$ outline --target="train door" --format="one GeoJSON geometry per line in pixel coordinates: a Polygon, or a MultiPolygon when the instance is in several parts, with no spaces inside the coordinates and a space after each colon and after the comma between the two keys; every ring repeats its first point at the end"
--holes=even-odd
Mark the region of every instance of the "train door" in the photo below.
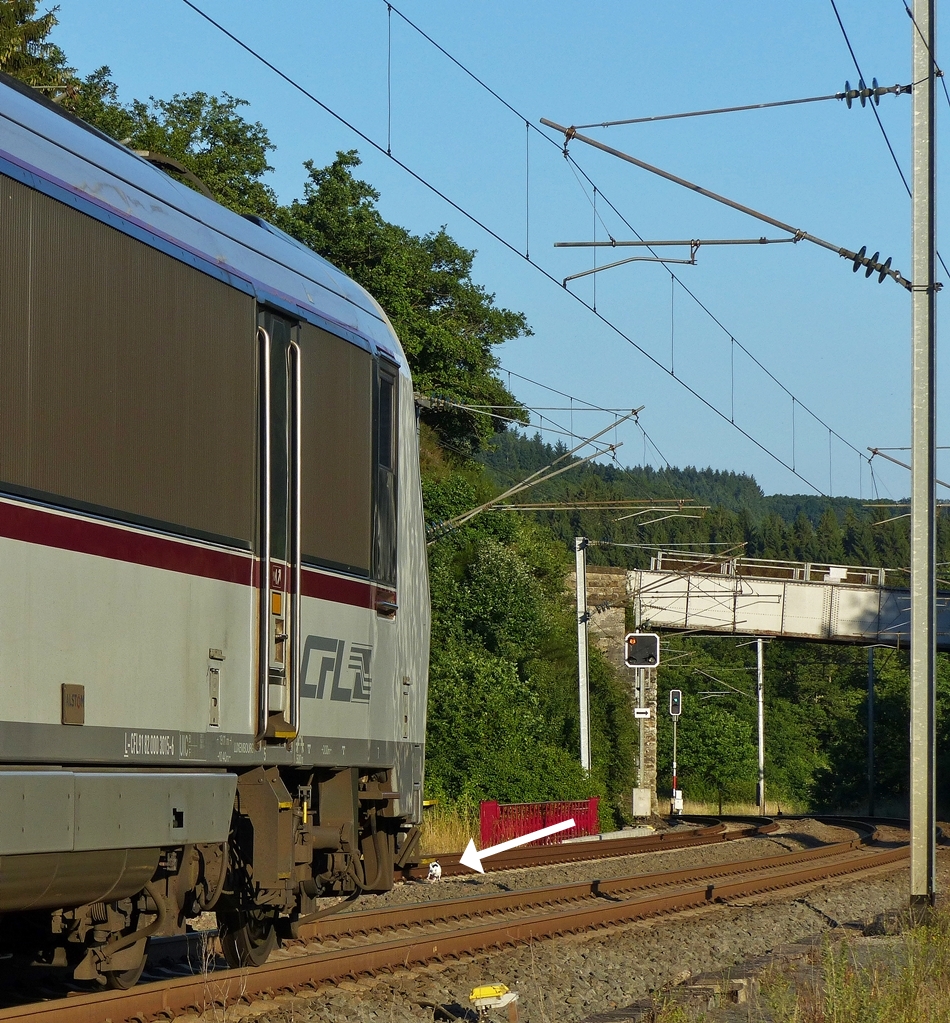
{"type": "Polygon", "coordinates": [[[399,603],[397,583],[399,414],[398,369],[380,358],[376,366],[374,386],[374,446],[375,458],[373,545],[373,576],[375,583],[375,619],[376,681],[391,694],[389,706],[395,713],[395,727],[392,737],[397,740],[408,737],[410,721],[410,682],[400,669],[400,630],[397,624],[399,603]]]}
{"type": "Polygon", "coordinates": [[[298,325],[268,310],[261,310],[258,316],[260,445],[260,540],[258,712],[257,738],[264,741],[287,743],[295,738],[299,729],[300,611],[300,467],[301,351],[297,339],[298,325]]]}

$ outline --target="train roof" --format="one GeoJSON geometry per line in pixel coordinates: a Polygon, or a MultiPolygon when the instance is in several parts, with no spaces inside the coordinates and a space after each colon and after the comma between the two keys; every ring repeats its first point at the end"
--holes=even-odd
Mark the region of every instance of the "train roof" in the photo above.
{"type": "Polygon", "coordinates": [[[406,358],[384,311],[363,288],[322,257],[277,228],[258,218],[244,218],[178,181],[116,141],[64,111],[15,79],[0,73],[0,171],[134,235],[290,313],[392,357],[408,373],[406,358]]]}

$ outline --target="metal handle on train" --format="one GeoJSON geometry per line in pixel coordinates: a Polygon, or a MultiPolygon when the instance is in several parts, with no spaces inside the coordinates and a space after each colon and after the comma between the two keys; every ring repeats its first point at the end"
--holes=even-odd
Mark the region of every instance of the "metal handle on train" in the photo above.
{"type": "Polygon", "coordinates": [[[258,327],[256,337],[260,346],[261,374],[260,421],[261,460],[260,473],[261,539],[259,638],[258,714],[257,741],[265,739],[268,723],[268,703],[270,626],[269,617],[263,611],[267,607],[271,573],[270,564],[271,507],[270,481],[271,473],[271,442],[270,429],[271,407],[271,380],[270,375],[271,337],[263,327],[258,327]]]}
{"type": "Polygon", "coordinates": [[[302,432],[301,423],[302,395],[301,350],[297,341],[291,340],[288,347],[292,372],[292,385],[291,392],[293,396],[292,423],[293,453],[290,462],[292,475],[291,484],[291,507],[293,511],[291,563],[292,567],[291,618],[289,676],[289,725],[295,739],[299,731],[301,649],[301,462],[301,446],[302,432]]]}

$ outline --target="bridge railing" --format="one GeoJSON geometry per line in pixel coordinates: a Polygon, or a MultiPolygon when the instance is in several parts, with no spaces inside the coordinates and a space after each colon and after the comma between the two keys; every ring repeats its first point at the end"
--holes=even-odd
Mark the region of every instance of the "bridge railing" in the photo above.
{"type": "Polygon", "coordinates": [[[741,577],[763,578],[807,582],[832,583],[882,587],[907,587],[907,572],[903,570],[861,566],[846,566],[812,562],[800,562],[740,557],[729,557],[681,552],[658,551],[651,559],[651,570],[675,573],[697,573],[741,577]]]}
{"type": "Polygon", "coordinates": [[[481,847],[485,848],[572,818],[576,826],[535,842],[531,845],[556,844],[567,838],[599,834],[598,815],[599,796],[585,800],[514,804],[501,804],[496,801],[483,801],[480,805],[480,827],[481,847]]]}

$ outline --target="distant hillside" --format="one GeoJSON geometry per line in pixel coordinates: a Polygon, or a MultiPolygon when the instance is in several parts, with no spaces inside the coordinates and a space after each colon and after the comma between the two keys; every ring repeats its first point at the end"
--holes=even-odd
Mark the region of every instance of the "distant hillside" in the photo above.
{"type": "MultiPolygon", "coordinates": [[[[763,514],[764,493],[754,479],[746,474],[708,469],[685,468],[621,467],[592,462],[566,474],[559,479],[577,486],[595,476],[627,497],[692,497],[704,504],[715,504],[737,513],[747,510],[756,517],[763,514]]],[[[549,464],[568,450],[562,442],[553,446],[544,442],[537,433],[531,438],[510,430],[496,436],[492,449],[479,454],[479,458],[489,469],[500,486],[506,486],[549,464]]],[[[563,490],[563,482],[532,488],[531,494],[540,493],[548,486],[563,490]]]]}
{"type": "MultiPolygon", "coordinates": [[[[632,567],[646,564],[650,550],[660,547],[716,544],[723,550],[733,546],[748,556],[904,568],[909,562],[907,518],[889,520],[902,513],[893,502],[874,502],[893,506],[869,508],[866,501],[853,498],[825,498],[812,495],[765,495],[753,477],[745,473],[690,467],[660,469],[586,463],[518,495],[514,501],[571,503],[648,498],[662,500],[691,498],[699,505],[710,506],[706,513],[644,514],[631,519],[628,512],[564,511],[536,513],[562,541],[569,544],[574,536],[582,535],[618,545],[599,548],[591,553],[591,561],[632,567]]],[[[492,448],[478,455],[501,491],[553,462],[569,450],[562,444],[548,445],[537,434],[531,438],[510,430],[496,436],[492,448]]],[[[950,526],[945,515],[939,519],[938,560],[950,561],[950,526]]]]}

